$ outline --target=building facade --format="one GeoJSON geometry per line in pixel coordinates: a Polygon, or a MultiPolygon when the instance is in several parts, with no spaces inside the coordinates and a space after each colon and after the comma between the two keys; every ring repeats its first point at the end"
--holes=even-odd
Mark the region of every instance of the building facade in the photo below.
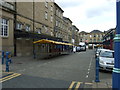
{"type": "Polygon", "coordinates": [[[79,33],[80,37],[80,42],[85,42],[89,44],[101,44],[103,40],[104,32],[98,31],[100,30],[94,30],[90,32],[91,33],[85,32],[83,31],[79,33]]]}
{"type": "Polygon", "coordinates": [[[65,41],[71,43],[72,41],[72,22],[69,18],[63,17],[63,13],[64,11],[54,2],[49,2],[46,0],[43,2],[11,2],[11,3],[3,1],[3,2],[1,5],[0,11],[3,13],[0,15],[1,19],[1,28],[2,26],[0,33],[1,37],[0,38],[1,44],[0,46],[1,50],[5,51],[9,51],[13,54],[11,55],[20,56],[29,56],[33,54],[35,46],[34,46],[33,42],[37,40],[44,39],[52,40],[57,41],[65,41]]]}
{"type": "Polygon", "coordinates": [[[113,29],[109,29],[109,30],[105,32],[105,34],[103,38],[103,48],[108,49],[114,50],[114,39],[116,31],[116,28],[111,28],[113,29]]]}
{"type": "Polygon", "coordinates": [[[14,18],[15,8],[15,4],[11,2],[8,3],[3,1],[0,3],[0,50],[9,51],[14,52],[14,18]]]}

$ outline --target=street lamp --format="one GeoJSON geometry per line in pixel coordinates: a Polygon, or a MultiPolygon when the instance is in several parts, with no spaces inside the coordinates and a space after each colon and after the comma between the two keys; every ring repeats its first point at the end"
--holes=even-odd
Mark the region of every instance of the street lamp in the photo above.
{"type": "Polygon", "coordinates": [[[113,71],[113,75],[112,88],[115,89],[120,90],[120,0],[117,0],[116,4],[117,14],[116,13],[117,17],[117,21],[116,34],[114,39],[115,49],[115,55],[114,53],[115,58],[115,62],[113,63],[115,63],[113,71]]]}

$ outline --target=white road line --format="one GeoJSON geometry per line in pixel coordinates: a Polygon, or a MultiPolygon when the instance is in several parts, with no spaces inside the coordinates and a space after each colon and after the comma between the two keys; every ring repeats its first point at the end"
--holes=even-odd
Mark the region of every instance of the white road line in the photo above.
{"type": "Polygon", "coordinates": [[[86,75],[86,78],[90,77],[88,76],[90,75],[86,75]]]}
{"type": "Polygon", "coordinates": [[[92,63],[93,57],[92,57],[89,65],[88,70],[86,77],[87,79],[89,76],[89,75],[91,68],[90,70],[92,63]]]}

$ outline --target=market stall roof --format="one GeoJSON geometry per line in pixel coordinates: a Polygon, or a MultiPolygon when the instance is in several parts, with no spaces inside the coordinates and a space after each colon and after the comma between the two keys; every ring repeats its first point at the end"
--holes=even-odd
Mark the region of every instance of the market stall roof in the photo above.
{"type": "Polygon", "coordinates": [[[39,43],[48,43],[59,44],[64,45],[75,46],[73,44],[69,43],[58,42],[56,41],[50,40],[43,39],[33,42],[34,44],[39,43]]]}
{"type": "Polygon", "coordinates": [[[39,43],[54,43],[54,41],[50,40],[43,39],[33,42],[34,44],[39,43]]]}

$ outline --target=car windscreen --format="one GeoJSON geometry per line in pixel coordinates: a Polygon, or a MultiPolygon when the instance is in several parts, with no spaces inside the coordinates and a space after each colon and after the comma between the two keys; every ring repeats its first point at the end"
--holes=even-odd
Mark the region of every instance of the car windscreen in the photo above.
{"type": "Polygon", "coordinates": [[[102,57],[110,58],[114,58],[114,52],[104,51],[106,52],[101,52],[100,55],[102,57]]]}

